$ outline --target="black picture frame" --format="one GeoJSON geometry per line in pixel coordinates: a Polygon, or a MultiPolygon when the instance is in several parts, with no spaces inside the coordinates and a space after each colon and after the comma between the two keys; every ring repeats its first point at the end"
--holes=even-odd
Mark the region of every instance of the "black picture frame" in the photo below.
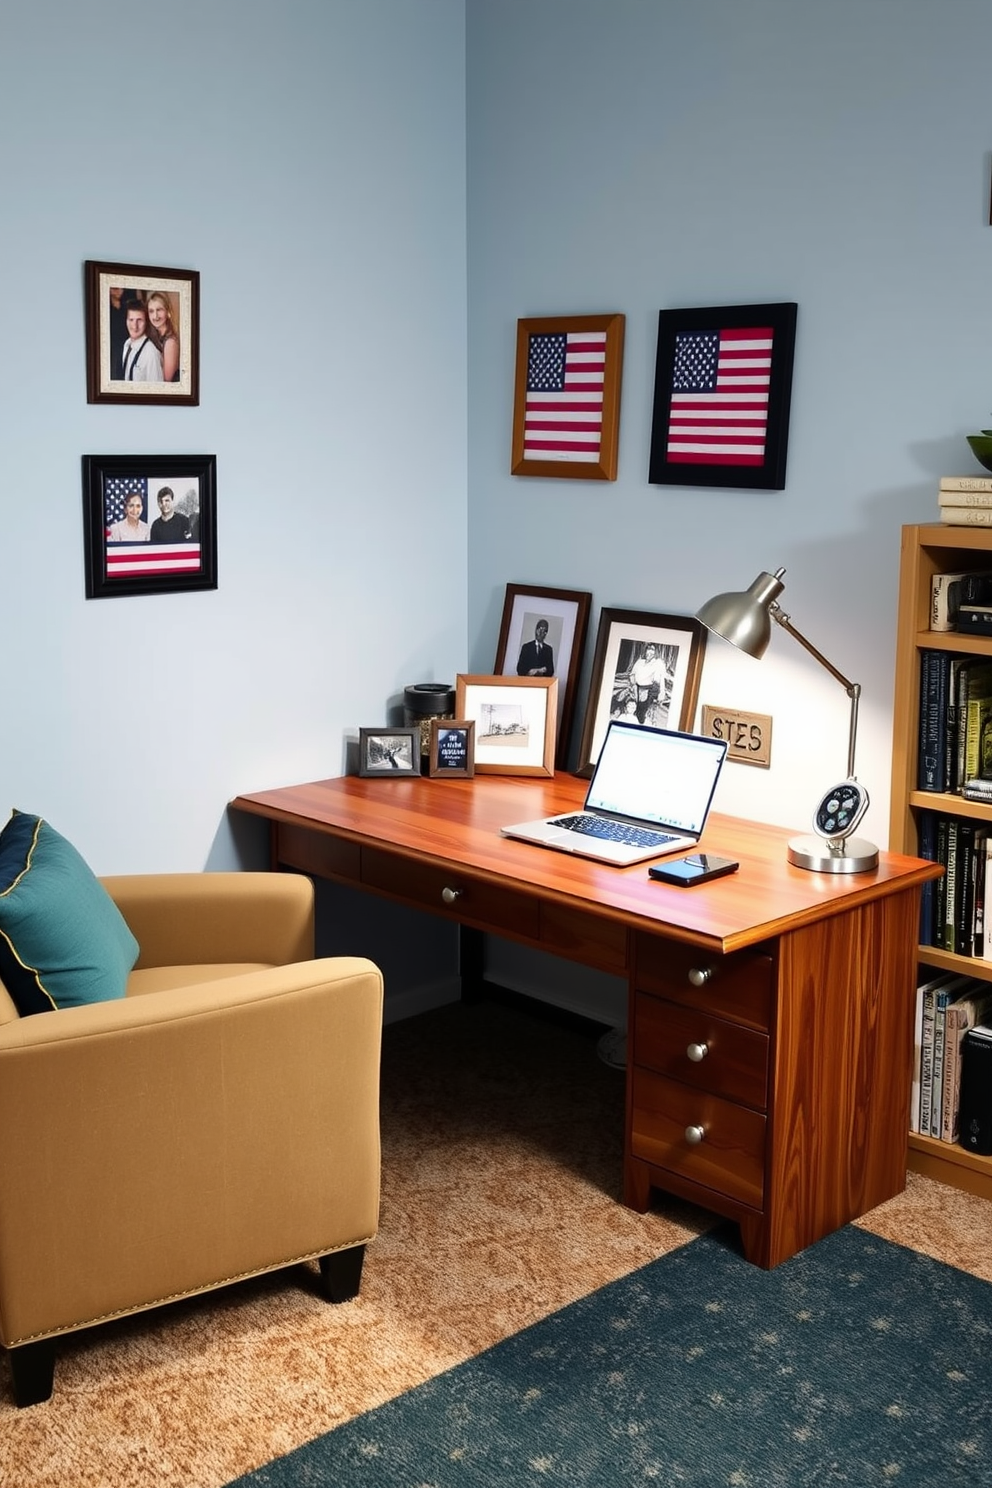
{"type": "Polygon", "coordinates": [[[419,727],[382,727],[360,727],[359,734],[358,773],[360,777],[392,780],[418,778],[421,774],[421,747],[419,727]]]}
{"type": "Polygon", "coordinates": [[[707,630],[695,616],[651,613],[605,608],[600,613],[590,684],[576,774],[588,778],[592,773],[611,718],[691,733],[696,708],[707,630]],[[652,665],[665,676],[663,693],[659,680],[651,675],[652,665]],[[643,679],[634,670],[638,665],[645,670],[643,679]]]}
{"type": "Polygon", "coordinates": [[[86,599],[92,599],[217,589],[216,457],[212,455],[84,455],[82,461],[85,579],[86,599]],[[134,541],[121,535],[126,517],[126,499],[133,491],[143,498],[134,541]],[[157,522],[165,516],[167,492],[173,495],[172,509],[184,525],[172,542],[157,522]]]}
{"type": "Polygon", "coordinates": [[[198,271],[86,260],[84,265],[87,395],[88,403],[198,405],[200,348],[199,311],[200,277],[198,271]],[[160,312],[158,329],[146,311],[144,331],[152,347],[125,373],[123,356],[128,337],[128,306],[149,307],[157,300],[160,312]],[[157,354],[159,362],[149,368],[146,363],[157,354]],[[175,372],[164,363],[175,357],[175,372]],[[158,369],[162,377],[146,379],[158,369]],[[167,318],[160,318],[163,307],[167,318]]]}
{"type": "Polygon", "coordinates": [[[475,720],[451,719],[431,719],[430,724],[430,733],[428,763],[428,776],[435,779],[470,778],[474,777],[474,746],[475,720]]]}
{"type": "Polygon", "coordinates": [[[553,672],[559,679],[556,731],[556,767],[565,768],[575,709],[577,686],[584,652],[592,595],[587,592],[512,583],[507,583],[493,672],[502,675],[528,675],[522,670],[525,648],[535,637],[537,624],[543,621],[547,627],[546,636],[553,672]]]}
{"type": "Polygon", "coordinates": [[[660,311],[649,471],[650,484],[780,490],[785,484],[797,311],[796,302],[660,311]],[[733,358],[741,364],[736,381],[724,381],[733,377],[733,358]]]}

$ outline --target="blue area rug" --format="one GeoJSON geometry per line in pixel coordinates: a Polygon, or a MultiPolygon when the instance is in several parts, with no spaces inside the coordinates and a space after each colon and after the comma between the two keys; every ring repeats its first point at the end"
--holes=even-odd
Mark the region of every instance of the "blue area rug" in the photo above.
{"type": "Polygon", "coordinates": [[[769,1273],[742,1261],[723,1232],[712,1233],[577,1302],[437,1378],[236,1481],[241,1488],[540,1488],[626,1488],[630,1485],[705,1488],[875,1488],[988,1488],[992,1481],[992,1285],[849,1226],[769,1273]]]}

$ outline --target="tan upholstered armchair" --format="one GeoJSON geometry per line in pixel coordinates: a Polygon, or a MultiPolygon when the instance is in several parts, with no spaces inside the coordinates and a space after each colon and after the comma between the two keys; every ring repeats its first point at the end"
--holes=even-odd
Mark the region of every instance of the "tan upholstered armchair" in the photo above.
{"type": "Polygon", "coordinates": [[[377,1229],[379,1189],[378,1083],[382,1003],[381,975],[372,963],[356,958],[313,959],[313,907],[311,882],[294,874],[214,874],[119,877],[103,880],[139,942],[140,956],[123,999],[20,1018],[0,983],[0,1341],[7,1348],[17,1404],[37,1403],[51,1395],[57,1335],[307,1259],[319,1259],[323,1294],[335,1302],[357,1295],[365,1246],[377,1229]]]}

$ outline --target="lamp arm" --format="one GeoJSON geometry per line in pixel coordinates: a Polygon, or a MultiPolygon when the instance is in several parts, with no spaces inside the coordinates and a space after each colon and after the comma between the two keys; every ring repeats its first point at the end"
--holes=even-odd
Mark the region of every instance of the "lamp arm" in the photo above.
{"type": "Polygon", "coordinates": [[[859,699],[861,694],[861,685],[851,681],[843,674],[793,625],[788,614],[781,610],[777,603],[773,602],[770,607],[770,615],[781,626],[842,685],[851,701],[851,711],[849,731],[848,766],[848,778],[855,779],[854,770],[859,699]]]}

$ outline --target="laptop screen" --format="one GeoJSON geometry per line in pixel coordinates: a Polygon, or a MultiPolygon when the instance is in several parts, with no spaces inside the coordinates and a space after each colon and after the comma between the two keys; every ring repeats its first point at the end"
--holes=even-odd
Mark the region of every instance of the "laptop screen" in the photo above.
{"type": "Polygon", "coordinates": [[[727,750],[726,741],[611,720],[586,798],[586,808],[631,817],[647,823],[698,835],[702,832],[727,750]]]}

